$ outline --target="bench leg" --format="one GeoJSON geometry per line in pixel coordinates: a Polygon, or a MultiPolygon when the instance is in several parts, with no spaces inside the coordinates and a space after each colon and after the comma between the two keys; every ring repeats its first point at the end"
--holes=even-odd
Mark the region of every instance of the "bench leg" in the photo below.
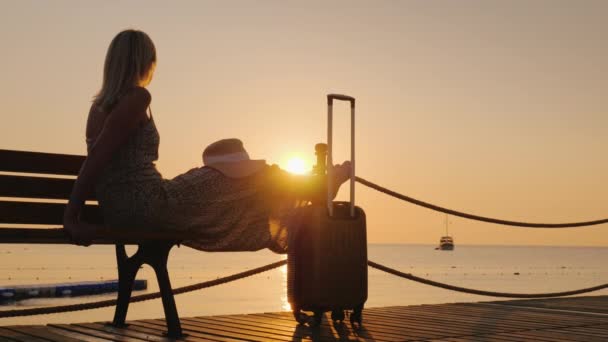
{"type": "Polygon", "coordinates": [[[112,325],[118,327],[124,327],[134,281],[137,273],[142,264],[148,264],[153,268],[156,274],[161,294],[167,327],[167,336],[174,338],[178,338],[184,336],[182,332],[181,326],[171,286],[167,268],[167,264],[169,253],[174,244],[172,243],[151,243],[140,245],[136,253],[130,257],[127,256],[124,245],[116,245],[116,253],[118,265],[119,281],[119,288],[118,299],[114,318],[112,325]]]}
{"type": "Polygon", "coordinates": [[[157,254],[156,252],[154,258],[150,263],[156,274],[159,287],[162,297],[162,301],[165,314],[167,329],[167,337],[178,338],[183,336],[180,321],[177,310],[167,268],[167,263],[169,252],[173,245],[166,245],[164,246],[156,246],[157,254]]]}
{"type": "Polygon", "coordinates": [[[124,245],[116,245],[116,253],[118,268],[119,285],[118,286],[118,298],[112,325],[118,327],[124,327],[130,299],[136,274],[143,263],[139,254],[139,249],[136,254],[129,258],[126,253],[124,245]]]}

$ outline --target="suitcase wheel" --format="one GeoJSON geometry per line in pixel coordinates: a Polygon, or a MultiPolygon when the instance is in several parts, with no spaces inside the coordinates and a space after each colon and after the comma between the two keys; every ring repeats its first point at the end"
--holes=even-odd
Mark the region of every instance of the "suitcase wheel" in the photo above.
{"type": "Polygon", "coordinates": [[[362,325],[362,318],[363,304],[361,304],[354,308],[353,312],[350,315],[350,321],[353,328],[360,328],[362,325]],[[354,324],[356,323],[357,325],[354,324]]]}
{"type": "Polygon", "coordinates": [[[309,321],[309,316],[301,312],[300,308],[294,308],[293,313],[293,315],[295,319],[298,323],[302,325],[308,323],[309,321]]]}
{"type": "Polygon", "coordinates": [[[335,323],[341,323],[343,322],[345,318],[345,314],[343,310],[341,309],[333,309],[331,315],[332,321],[335,323]]]}
{"type": "Polygon", "coordinates": [[[316,327],[320,326],[322,321],[323,315],[323,311],[319,310],[315,310],[317,311],[314,311],[314,316],[312,322],[310,322],[310,326],[312,327],[316,327]]]}

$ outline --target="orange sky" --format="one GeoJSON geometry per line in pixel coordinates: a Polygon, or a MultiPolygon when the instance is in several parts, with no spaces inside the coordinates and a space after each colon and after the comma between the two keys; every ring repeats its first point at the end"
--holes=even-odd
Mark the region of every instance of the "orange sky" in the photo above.
{"type": "MultiPolygon", "coordinates": [[[[608,143],[608,44],[608,3],[601,1],[421,1],[265,2],[181,1],[176,4],[158,1],[105,2],[57,1],[2,1],[0,13],[0,117],[0,148],[85,154],[84,127],[91,98],[100,86],[104,53],[114,34],[127,27],[147,31],[157,45],[158,61],[155,77],[149,89],[153,97],[152,106],[161,137],[159,169],[168,178],[201,164],[201,150],[219,137],[240,137],[252,156],[285,166],[289,158],[298,155],[312,164],[314,144],[325,140],[325,95],[333,91],[356,96],[358,103],[357,140],[358,175],[414,197],[446,207],[504,219],[553,222],[606,218],[608,160],[605,156],[608,143]]],[[[443,232],[443,215],[397,201],[358,185],[358,204],[367,211],[369,242],[394,243],[436,243],[443,232]]],[[[452,218],[451,231],[457,244],[607,245],[608,225],[591,228],[555,230],[511,228],[452,218]]],[[[347,105],[337,107],[338,160],[347,158],[347,105]]]]}

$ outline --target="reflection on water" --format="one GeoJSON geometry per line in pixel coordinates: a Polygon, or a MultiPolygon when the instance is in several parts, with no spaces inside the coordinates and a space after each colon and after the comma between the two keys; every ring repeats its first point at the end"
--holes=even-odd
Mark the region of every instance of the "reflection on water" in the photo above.
{"type": "Polygon", "coordinates": [[[287,265],[285,265],[279,268],[282,278],[282,284],[283,292],[281,296],[282,308],[283,311],[292,311],[291,306],[288,300],[287,291],[287,265]]]}

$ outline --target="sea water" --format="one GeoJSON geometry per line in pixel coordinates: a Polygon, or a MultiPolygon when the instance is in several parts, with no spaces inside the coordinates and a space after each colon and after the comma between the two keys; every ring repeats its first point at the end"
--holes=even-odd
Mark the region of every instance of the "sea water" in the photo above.
{"type": "MultiPolygon", "coordinates": [[[[570,290],[608,283],[608,248],[578,247],[486,246],[457,245],[454,251],[440,251],[429,245],[384,245],[370,244],[368,248],[369,259],[407,273],[452,285],[492,291],[523,293],[538,293],[570,290]]],[[[29,284],[43,284],[117,279],[114,249],[111,245],[86,247],[55,245],[0,245],[0,287],[29,284]]],[[[176,296],[178,311],[182,317],[208,315],[271,312],[290,310],[286,291],[287,273],[286,266],[227,284],[176,296]]],[[[281,260],[286,257],[268,251],[208,253],[182,247],[173,249],[169,262],[169,271],[174,288],[229,275],[281,260]]],[[[369,295],[366,306],[371,307],[494,300],[498,298],[460,293],[413,282],[373,269],[369,269],[369,295]]],[[[113,307],[77,312],[14,318],[0,318],[0,325],[107,321],[113,318],[113,307]]],[[[31,299],[0,305],[0,310],[20,309],[70,304],[116,298],[114,293],[84,297],[31,299]]],[[[158,299],[129,305],[128,319],[162,318],[163,314],[162,303],[158,299]]],[[[134,295],[158,291],[154,273],[148,266],[143,267],[136,278],[148,280],[148,290],[134,292],[134,295]]],[[[600,290],[591,295],[608,294],[608,290],[600,290]]]]}

